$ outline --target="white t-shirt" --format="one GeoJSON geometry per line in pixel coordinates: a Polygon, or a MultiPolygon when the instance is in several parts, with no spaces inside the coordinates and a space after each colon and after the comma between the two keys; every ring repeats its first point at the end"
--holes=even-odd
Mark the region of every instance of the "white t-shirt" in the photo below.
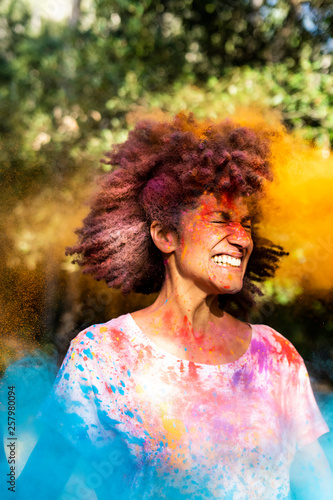
{"type": "Polygon", "coordinates": [[[49,421],[52,415],[55,402],[61,403],[70,419],[58,419],[52,424],[84,454],[87,446],[102,447],[116,438],[121,439],[132,455],[136,472],[128,497],[135,499],[230,499],[234,500],[285,499],[289,494],[289,468],[297,449],[310,443],[329,430],[316,404],[303,360],[291,343],[276,331],[264,325],[252,325],[252,337],[248,350],[235,362],[219,365],[208,365],[182,360],[160,348],[141,331],[129,313],[104,324],[95,325],[81,332],[72,342],[57,378],[54,390],[45,408],[49,421]]]}

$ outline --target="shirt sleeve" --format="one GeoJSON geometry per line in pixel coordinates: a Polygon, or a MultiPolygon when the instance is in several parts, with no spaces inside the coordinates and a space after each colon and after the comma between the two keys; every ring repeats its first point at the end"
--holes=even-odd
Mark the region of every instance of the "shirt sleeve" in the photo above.
{"type": "Polygon", "coordinates": [[[297,392],[294,404],[294,430],[296,437],[296,443],[297,449],[299,449],[314,441],[324,434],[330,431],[319,409],[314,396],[307,370],[303,360],[301,358],[297,380],[297,392]]]}
{"type": "Polygon", "coordinates": [[[41,409],[40,416],[43,423],[55,430],[68,440],[82,455],[89,456],[98,448],[104,446],[114,440],[116,436],[115,424],[120,423],[108,417],[103,417],[96,404],[96,394],[97,390],[93,384],[82,352],[73,340],[57,376],[53,389],[41,409]]]}
{"type": "MultiPolygon", "coordinates": [[[[55,452],[59,447],[63,449],[61,441],[65,440],[66,444],[70,443],[78,453],[73,454],[76,462],[75,481],[78,477],[83,491],[89,492],[96,488],[102,488],[97,491],[108,491],[104,498],[129,498],[128,493],[131,489],[137,469],[137,465],[124,437],[118,427],[122,422],[118,420],[119,408],[115,397],[108,391],[102,394],[102,388],[113,373],[109,371],[102,380],[100,376],[101,372],[95,353],[96,344],[90,342],[92,332],[81,332],[72,342],[57,376],[53,389],[41,409],[40,418],[47,431],[51,461],[54,467],[58,467],[57,456],[55,452]],[[107,398],[108,412],[101,404],[102,398],[107,398]],[[92,478],[98,478],[97,484],[92,478]]],[[[75,486],[74,491],[79,491],[75,486]]],[[[62,476],[59,472],[61,481],[62,476]]]]}

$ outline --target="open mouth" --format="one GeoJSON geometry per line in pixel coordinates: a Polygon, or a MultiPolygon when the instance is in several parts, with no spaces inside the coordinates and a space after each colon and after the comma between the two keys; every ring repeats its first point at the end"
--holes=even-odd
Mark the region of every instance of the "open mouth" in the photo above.
{"type": "Polygon", "coordinates": [[[213,262],[220,266],[227,267],[227,266],[236,267],[240,267],[241,265],[241,259],[239,258],[232,257],[228,255],[214,255],[212,258],[213,262]]]}

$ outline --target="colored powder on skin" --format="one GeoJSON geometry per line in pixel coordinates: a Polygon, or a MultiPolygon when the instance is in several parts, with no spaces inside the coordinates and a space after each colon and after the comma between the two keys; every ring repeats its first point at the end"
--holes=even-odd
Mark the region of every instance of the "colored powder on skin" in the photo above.
{"type": "MultiPolygon", "coordinates": [[[[243,114],[237,115],[237,121],[242,124],[275,131],[272,140],[272,154],[275,182],[271,185],[267,185],[267,197],[262,200],[263,220],[260,226],[260,234],[282,245],[291,254],[283,262],[277,276],[278,282],[285,284],[298,284],[308,291],[328,290],[333,284],[333,260],[330,256],[333,252],[333,218],[331,200],[331,183],[333,179],[333,158],[321,150],[311,148],[295,136],[286,133],[279,121],[272,117],[270,126],[256,114],[243,114]]],[[[21,407],[25,409],[26,414],[19,417],[18,425],[21,430],[21,447],[24,455],[21,465],[28,457],[31,447],[22,431],[24,425],[27,429],[26,436],[30,433],[29,422],[37,413],[39,404],[51,388],[56,369],[54,361],[51,360],[40,368],[33,382],[29,376],[34,372],[36,364],[36,356],[29,363],[27,358],[8,369],[4,378],[3,388],[10,383],[16,385],[21,407]],[[36,393],[40,399],[36,401],[36,393]]],[[[180,422],[174,427],[165,419],[164,424],[166,432],[172,433],[172,439],[187,432],[180,422]]],[[[333,407],[331,397],[323,408],[324,415],[328,422],[333,421],[333,407]]],[[[194,381],[198,376],[198,366],[190,362],[190,374],[194,381]]],[[[121,349],[122,339],[118,332],[116,343],[121,349]]],[[[194,131],[199,137],[203,134],[203,130],[199,127],[194,131]]],[[[109,420],[110,425],[116,426],[119,421],[109,420]]],[[[116,387],[110,385],[111,391],[116,394],[116,387]]],[[[7,466],[6,461],[2,460],[1,467],[7,466]]],[[[8,471],[1,469],[3,478],[8,471]]],[[[264,346],[257,346],[261,353],[264,346]]],[[[54,468],[58,465],[54,456],[54,468]]],[[[110,498],[110,494],[98,498],[110,498]]],[[[109,417],[101,414],[100,419],[109,417]]],[[[87,355],[92,357],[90,350],[87,355]]],[[[122,394],[122,388],[117,389],[122,394]]]]}

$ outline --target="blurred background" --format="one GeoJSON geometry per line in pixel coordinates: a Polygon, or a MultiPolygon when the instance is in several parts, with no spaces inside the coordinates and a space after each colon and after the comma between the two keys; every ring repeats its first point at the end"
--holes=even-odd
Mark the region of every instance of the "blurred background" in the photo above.
{"type": "MultiPolygon", "coordinates": [[[[280,184],[285,187],[276,193],[267,232],[290,253],[289,264],[282,266],[278,278],[265,284],[263,297],[252,314],[251,321],[270,325],[291,340],[306,361],[318,402],[329,426],[333,427],[333,214],[332,208],[333,164],[331,145],[333,138],[333,29],[333,6],[331,0],[165,0],[2,0],[0,7],[0,281],[0,399],[7,397],[7,386],[16,386],[19,450],[18,474],[37,441],[40,430],[35,418],[41,403],[52,386],[55,375],[73,337],[86,327],[148,305],[155,297],[136,295],[127,296],[87,277],[64,255],[65,247],[76,243],[75,230],[89,210],[89,198],[96,188],[96,178],[110,167],[99,161],[114,143],[123,141],[137,118],[191,110],[199,117],[262,116],[271,123],[278,121],[291,133],[280,147],[280,184]]],[[[333,438],[331,432],[320,440],[333,467],[333,438]]],[[[0,435],[7,427],[5,411],[0,411],[0,435]]],[[[0,448],[0,465],[8,466],[0,448]]]]}
{"type": "MultiPolygon", "coordinates": [[[[331,0],[228,0],[224,1],[188,0],[116,0],[2,0],[0,8],[0,70],[1,196],[0,200],[1,330],[0,372],[27,355],[34,356],[36,352],[60,362],[72,338],[84,327],[148,305],[154,298],[137,295],[125,297],[82,274],[64,254],[65,247],[76,243],[74,231],[88,211],[89,198],[95,187],[95,177],[109,168],[98,161],[112,144],[125,139],[137,116],[153,112],[158,117],[157,109],[173,114],[183,109],[191,110],[199,116],[222,117],[235,114],[240,107],[251,107],[279,115],[287,129],[316,149],[320,162],[332,162],[333,118],[332,32],[333,8],[331,0]]],[[[253,314],[252,321],[269,324],[290,339],[305,359],[318,393],[329,393],[333,386],[333,280],[322,289],[303,286],[301,273],[294,273],[287,281],[266,283],[264,297],[253,314]]],[[[318,254],[310,263],[314,271],[332,260],[333,242],[327,239],[323,244],[326,255],[318,254]]],[[[298,248],[299,262],[304,263],[302,248],[298,248]]]]}

